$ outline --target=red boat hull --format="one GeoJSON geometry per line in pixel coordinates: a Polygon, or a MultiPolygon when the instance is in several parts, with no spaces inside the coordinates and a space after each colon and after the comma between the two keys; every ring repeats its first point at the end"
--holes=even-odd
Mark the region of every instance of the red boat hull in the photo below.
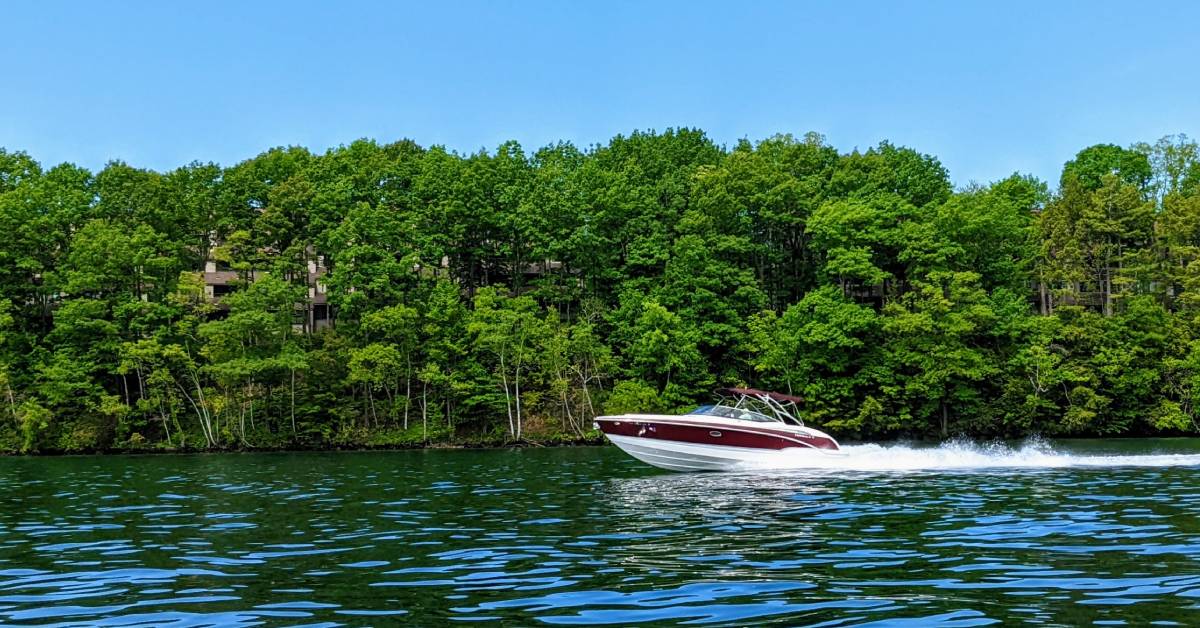
{"type": "Polygon", "coordinates": [[[808,448],[835,451],[841,448],[832,438],[767,427],[718,424],[700,421],[691,422],[684,420],[657,421],[648,418],[628,417],[602,417],[596,421],[606,435],[612,435],[708,445],[770,450],[781,450],[789,448],[808,448]]]}

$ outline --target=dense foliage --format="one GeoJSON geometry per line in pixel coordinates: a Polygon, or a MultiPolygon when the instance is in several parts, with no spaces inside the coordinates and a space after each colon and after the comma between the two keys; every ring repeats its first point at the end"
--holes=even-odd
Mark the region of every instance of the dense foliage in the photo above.
{"type": "Polygon", "coordinates": [[[671,410],[702,400],[717,385],[748,384],[803,395],[805,418],[845,438],[954,435],[1195,433],[1200,389],[1200,179],[1196,145],[1181,136],[1129,148],[1101,144],[1084,150],[1065,166],[1056,189],[1025,175],[955,191],[937,158],[888,144],[842,155],[818,136],[781,136],[724,149],[694,129],[622,136],[584,151],[564,142],[527,154],[515,143],[468,156],[403,141],[385,146],[362,140],[317,156],[302,148],[277,148],[229,168],[197,162],[163,174],[114,161],[97,174],[67,163],[46,169],[24,153],[0,151],[0,450],[45,451],[155,447],[324,446],[417,443],[469,437],[513,440],[582,436],[598,412],[671,410]],[[205,261],[236,275],[228,294],[206,295],[205,261]],[[311,294],[327,294],[330,325],[317,325],[311,294]]]}

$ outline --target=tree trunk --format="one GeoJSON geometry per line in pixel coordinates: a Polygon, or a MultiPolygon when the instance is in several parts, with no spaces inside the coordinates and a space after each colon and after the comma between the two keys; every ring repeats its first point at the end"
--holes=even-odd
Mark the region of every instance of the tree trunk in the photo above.
{"type": "MultiPolygon", "coordinates": [[[[249,408],[249,414],[251,429],[256,431],[256,427],[254,419],[254,396],[253,385],[252,382],[247,385],[247,396],[249,408]]],[[[245,435],[244,422],[242,428],[242,438],[245,443],[245,435]]]]}
{"type": "Polygon", "coordinates": [[[295,369],[291,369],[291,380],[290,403],[290,416],[293,435],[295,437],[297,430],[296,431],[295,412],[295,369]]]}
{"type": "Polygon", "coordinates": [[[162,421],[165,433],[169,446],[173,446],[169,428],[169,425],[164,406],[160,396],[159,402],[160,414],[160,420],[162,421]]]}
{"type": "MultiPolygon", "coordinates": [[[[222,411],[218,410],[213,416],[213,424],[214,436],[219,440],[216,446],[220,446],[219,442],[220,432],[220,422],[222,411]]],[[[228,397],[227,391],[222,390],[222,394],[224,397],[228,397]]]]}
{"type": "Polygon", "coordinates": [[[18,421],[18,414],[16,408],[14,392],[10,381],[6,378],[7,395],[10,403],[10,410],[14,421],[18,421]]]}
{"type": "Polygon", "coordinates": [[[1038,287],[1039,285],[1039,296],[1040,314],[1044,316],[1049,314],[1048,310],[1047,291],[1044,279],[1045,278],[1039,277],[1038,287]]]}
{"type": "Polygon", "coordinates": [[[427,439],[427,428],[428,424],[427,419],[427,394],[428,382],[422,382],[422,425],[423,441],[427,439]]]}
{"type": "Polygon", "coordinates": [[[508,416],[508,420],[510,429],[510,436],[515,438],[516,432],[516,428],[514,424],[511,396],[508,384],[505,367],[503,352],[500,355],[500,363],[502,380],[506,397],[506,408],[508,416]]]}
{"type": "Polygon", "coordinates": [[[1103,291],[1103,313],[1105,317],[1112,317],[1112,304],[1111,300],[1112,284],[1112,275],[1111,260],[1106,257],[1105,264],[1103,291]]]}
{"type": "Polygon", "coordinates": [[[522,436],[522,425],[521,402],[519,377],[520,365],[518,362],[514,375],[515,394],[514,395],[516,410],[516,440],[520,440],[522,436]]]}
{"type": "MultiPolygon", "coordinates": [[[[582,383],[585,404],[592,418],[595,418],[596,414],[587,385],[587,380],[585,379],[582,383]]],[[[582,419],[581,424],[582,426],[582,419]]]]}
{"type": "Polygon", "coordinates": [[[243,402],[240,407],[239,426],[240,439],[244,445],[246,444],[245,431],[245,423],[246,407],[243,402]]]}
{"type": "Polygon", "coordinates": [[[570,405],[566,391],[564,391],[563,396],[564,408],[566,411],[566,416],[569,424],[577,436],[582,436],[582,431],[580,427],[581,422],[577,423],[570,409],[570,405]]]}
{"type": "Polygon", "coordinates": [[[203,392],[198,379],[194,373],[190,373],[198,396],[194,398],[189,394],[182,384],[176,381],[176,385],[195,410],[208,446],[212,447],[216,445],[216,433],[215,435],[213,424],[203,397],[203,392]]]}
{"type": "Polygon", "coordinates": [[[389,402],[389,409],[386,418],[394,418],[395,414],[395,403],[393,389],[385,383],[383,386],[389,402]]]}
{"type": "Polygon", "coordinates": [[[407,430],[409,426],[409,411],[411,403],[411,356],[406,354],[406,389],[404,415],[403,426],[404,430],[407,430]]]}
{"type": "Polygon", "coordinates": [[[364,384],[366,391],[372,418],[376,429],[379,425],[376,409],[373,397],[373,393],[369,384],[364,384]]]}

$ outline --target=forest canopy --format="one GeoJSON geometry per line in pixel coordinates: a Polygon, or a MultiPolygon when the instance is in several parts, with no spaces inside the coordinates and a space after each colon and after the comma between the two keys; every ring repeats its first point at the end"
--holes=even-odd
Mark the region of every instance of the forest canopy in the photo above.
{"type": "Polygon", "coordinates": [[[47,167],[21,151],[0,151],[0,451],[403,445],[479,438],[490,442],[583,438],[597,413],[686,409],[720,386],[751,385],[800,395],[804,419],[843,438],[1196,433],[1200,389],[1200,159],[1195,142],[1173,135],[1152,144],[1087,146],[1065,165],[1054,187],[1025,174],[955,189],[937,157],[885,142],[864,151],[840,152],[815,133],[719,146],[695,128],[636,133],[583,149],[564,142],[529,152],[515,142],[469,155],[403,141],[386,145],[364,139],[317,155],[301,147],[275,148],[230,167],[197,162],[163,173],[113,161],[96,173],[68,163],[47,167]]]}

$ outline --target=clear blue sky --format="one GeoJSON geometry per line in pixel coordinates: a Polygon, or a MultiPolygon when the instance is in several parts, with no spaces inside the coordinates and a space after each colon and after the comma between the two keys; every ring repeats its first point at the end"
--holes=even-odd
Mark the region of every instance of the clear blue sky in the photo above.
{"type": "Polygon", "coordinates": [[[300,144],[318,151],[365,136],[385,142],[404,137],[463,151],[491,148],[511,137],[531,149],[561,138],[585,146],[634,129],[699,126],[722,144],[784,132],[819,131],[842,151],[888,139],[941,157],[956,183],[993,180],[1018,170],[1056,181],[1061,164],[1080,148],[1101,141],[1124,145],[1179,132],[1200,137],[1200,2],[1105,2],[572,2],[159,2],[14,2],[0,12],[0,146],[27,151],[46,164],[69,160],[94,169],[113,158],[164,170],[195,160],[231,164],[275,145],[300,144]]]}

